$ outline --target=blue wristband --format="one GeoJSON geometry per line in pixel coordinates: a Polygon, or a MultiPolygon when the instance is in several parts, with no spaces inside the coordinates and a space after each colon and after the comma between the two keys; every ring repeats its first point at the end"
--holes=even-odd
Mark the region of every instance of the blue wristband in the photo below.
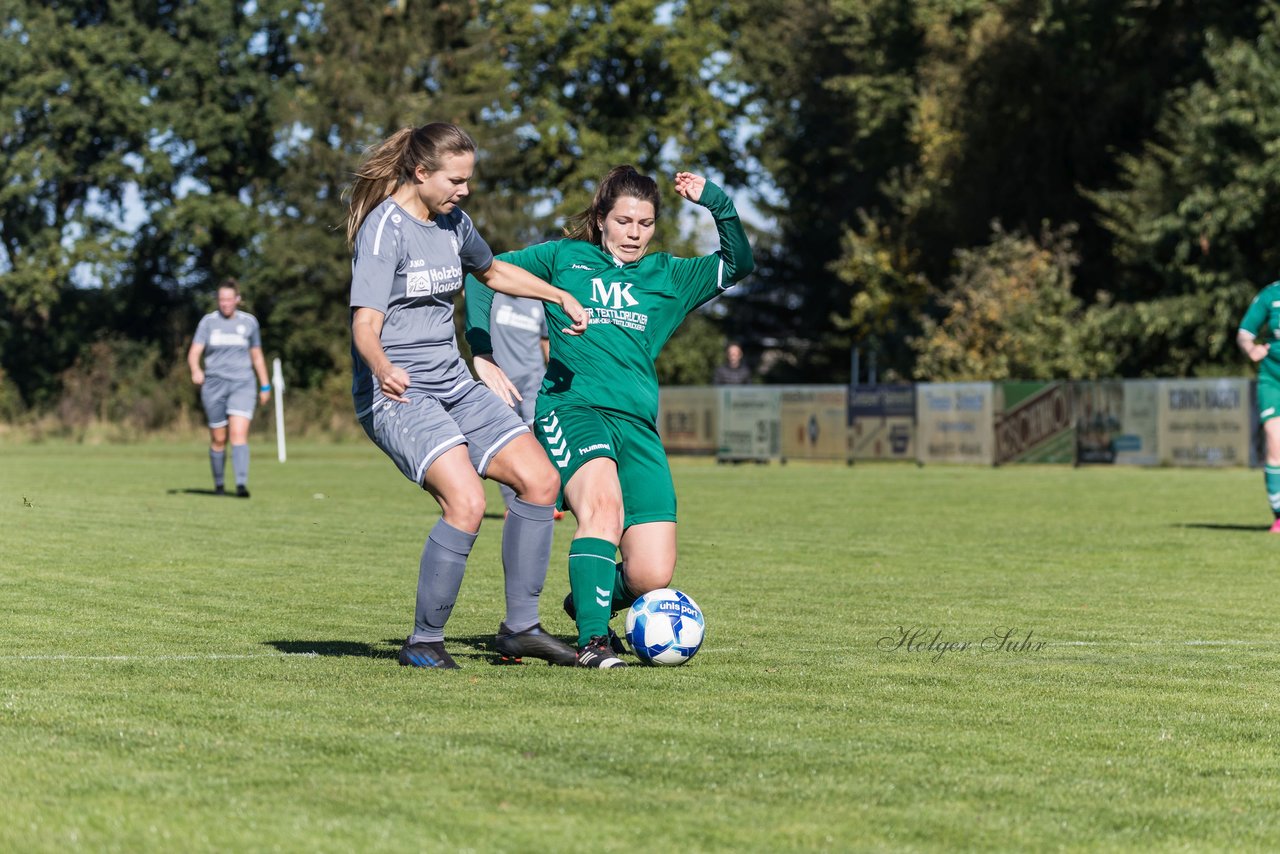
{"type": "Polygon", "coordinates": [[[272,390],[272,386],[268,384],[266,385],[261,385],[259,389],[260,392],[268,392],[272,390]]]}

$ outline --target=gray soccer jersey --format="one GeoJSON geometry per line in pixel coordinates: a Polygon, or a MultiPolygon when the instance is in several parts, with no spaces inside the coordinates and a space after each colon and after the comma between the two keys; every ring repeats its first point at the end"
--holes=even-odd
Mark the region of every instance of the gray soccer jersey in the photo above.
{"type": "Polygon", "coordinates": [[[490,311],[490,330],[494,359],[516,386],[522,389],[528,387],[537,388],[546,372],[541,342],[548,337],[544,304],[537,299],[515,297],[495,292],[490,311]]]}
{"type": "MultiPolygon", "coordinates": [[[[430,222],[416,219],[388,197],[367,216],[358,232],[352,265],[351,310],[367,306],[385,315],[380,344],[392,364],[408,372],[411,384],[405,395],[425,394],[452,401],[475,383],[457,347],[453,317],[453,298],[462,287],[465,274],[489,268],[494,255],[463,210],[457,209],[430,222]]],[[[353,346],[353,397],[358,418],[369,412],[382,395],[370,371],[353,346]]]]}
{"type": "Polygon", "coordinates": [[[250,355],[250,348],[261,347],[260,328],[257,320],[252,315],[236,310],[230,318],[215,310],[202,318],[195,333],[194,343],[204,345],[203,358],[205,376],[233,380],[253,380],[255,375],[250,355]]]}

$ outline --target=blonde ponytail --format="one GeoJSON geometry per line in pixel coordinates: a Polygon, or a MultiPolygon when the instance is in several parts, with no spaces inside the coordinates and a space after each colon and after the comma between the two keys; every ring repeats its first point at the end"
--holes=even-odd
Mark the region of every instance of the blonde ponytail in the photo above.
{"type": "Polygon", "coordinates": [[[356,237],[363,222],[370,212],[402,185],[414,182],[418,165],[429,173],[440,169],[445,156],[476,152],[475,141],[458,126],[446,123],[430,123],[417,128],[403,127],[386,139],[367,150],[351,184],[344,194],[349,200],[346,234],[349,246],[354,247],[356,237]]]}

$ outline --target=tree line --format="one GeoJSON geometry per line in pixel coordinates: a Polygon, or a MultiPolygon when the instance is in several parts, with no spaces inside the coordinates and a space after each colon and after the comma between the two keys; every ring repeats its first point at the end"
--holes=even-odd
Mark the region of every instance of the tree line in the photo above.
{"type": "MultiPolygon", "coordinates": [[[[849,379],[851,348],[876,354],[885,378],[936,380],[1221,374],[1247,371],[1233,349],[1234,326],[1256,289],[1276,277],[1280,218],[1280,5],[1234,0],[708,0],[569,2],[565,0],[408,0],[343,5],[302,0],[171,0],[164,2],[9,0],[0,26],[0,314],[0,421],[56,411],[158,427],[172,417],[186,380],[182,354],[220,279],[239,278],[270,353],[284,359],[292,388],[313,401],[316,424],[342,410],[350,375],[343,189],[364,148],[401,126],[446,119],[467,127],[482,148],[468,211],[497,251],[555,237],[565,216],[584,207],[599,175],[625,161],[661,179],[684,167],[707,172],[754,212],[758,272],[678,332],[659,364],[664,382],[707,382],[726,339],[740,340],[753,359],[769,354],[766,380],[834,383],[849,379]]],[[[703,238],[680,227],[673,192],[658,236],[665,250],[697,252],[703,238]]]]}

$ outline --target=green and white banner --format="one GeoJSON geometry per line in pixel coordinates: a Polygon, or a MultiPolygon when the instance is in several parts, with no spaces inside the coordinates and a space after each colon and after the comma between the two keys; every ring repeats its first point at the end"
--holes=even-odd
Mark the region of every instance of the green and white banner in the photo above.
{"type": "Polygon", "coordinates": [[[997,464],[1014,462],[1071,463],[1075,460],[1076,440],[1070,389],[1065,382],[1003,382],[996,386],[998,398],[995,426],[997,464]]]}

